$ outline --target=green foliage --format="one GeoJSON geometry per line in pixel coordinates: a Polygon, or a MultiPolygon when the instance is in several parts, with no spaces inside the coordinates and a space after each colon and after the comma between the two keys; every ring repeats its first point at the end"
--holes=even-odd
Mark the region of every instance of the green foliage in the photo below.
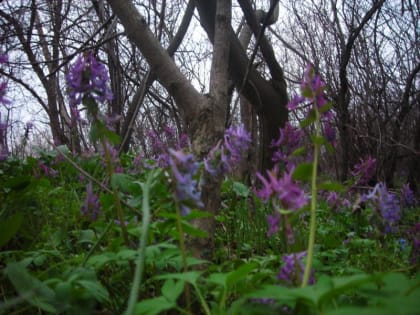
{"type": "MultiPolygon", "coordinates": [[[[93,189],[99,193],[102,213],[96,222],[82,215],[80,208],[84,202],[87,178],[81,179],[77,170],[64,160],[59,160],[57,152],[42,154],[40,159],[29,158],[25,161],[8,160],[0,165],[0,247],[0,290],[4,302],[0,302],[0,313],[50,314],[91,314],[95,312],[121,314],[164,314],[171,312],[182,314],[417,314],[420,291],[420,279],[414,266],[410,265],[412,250],[411,246],[401,247],[400,239],[409,239],[403,227],[413,225],[418,218],[418,209],[414,208],[404,212],[400,232],[378,237],[370,216],[373,210],[368,208],[356,210],[341,208],[333,210],[322,200],[316,205],[317,224],[314,263],[316,284],[301,288],[285,286],[276,277],[282,265],[282,254],[304,250],[308,234],[308,217],[305,209],[287,217],[295,235],[295,243],[288,245],[282,232],[268,238],[266,216],[273,213],[270,205],[263,205],[255,195],[252,188],[239,181],[226,180],[222,187],[222,209],[216,218],[218,225],[215,238],[217,249],[210,261],[195,258],[180,247],[180,235],[195,238],[208,237],[206,233],[195,227],[192,220],[209,217],[208,213],[194,209],[185,217],[177,217],[176,204],[171,195],[172,186],[164,170],[153,169],[135,173],[115,173],[108,177],[97,155],[86,159],[77,158],[77,165],[86,172],[103,181],[111,190],[95,185],[93,189]],[[127,247],[122,234],[122,226],[115,214],[115,195],[116,191],[122,207],[129,242],[127,247]],[[38,164],[40,160],[56,172],[53,176],[43,173],[38,164]],[[130,295],[134,301],[132,311],[128,311],[128,302],[130,295]],[[141,277],[134,278],[136,268],[141,265],[141,277]],[[150,221],[144,221],[147,207],[150,212],[150,221]]],[[[318,188],[325,192],[346,193],[345,185],[327,180],[318,183],[318,188]]],[[[310,179],[313,164],[307,163],[295,169],[294,178],[306,181],[310,179]]],[[[127,171],[132,169],[132,156],[121,156],[121,163],[127,171]]]]}

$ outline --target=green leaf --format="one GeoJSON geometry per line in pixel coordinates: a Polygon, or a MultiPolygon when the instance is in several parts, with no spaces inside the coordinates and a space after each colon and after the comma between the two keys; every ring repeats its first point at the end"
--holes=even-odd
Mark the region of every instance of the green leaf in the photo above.
{"type": "Polygon", "coordinates": [[[113,131],[105,127],[103,131],[103,134],[108,141],[113,145],[116,145],[120,143],[121,141],[121,139],[119,135],[113,131]]]}
{"type": "Polygon", "coordinates": [[[160,297],[144,300],[136,304],[135,310],[135,314],[138,315],[155,315],[162,314],[162,312],[169,310],[175,307],[175,304],[164,297],[160,295],[160,297]]]}
{"type": "Polygon", "coordinates": [[[311,136],[311,140],[313,144],[322,145],[326,143],[327,143],[327,141],[323,136],[319,136],[313,135],[311,136]]]}
{"type": "Polygon", "coordinates": [[[182,228],[185,233],[191,236],[195,237],[204,238],[208,237],[208,233],[207,232],[195,227],[187,222],[183,221],[182,224],[182,228]]]}
{"type": "Polygon", "coordinates": [[[302,163],[298,165],[294,171],[293,174],[292,178],[295,180],[308,181],[310,180],[312,176],[312,172],[313,164],[311,163],[302,163]]]}
{"type": "Polygon", "coordinates": [[[43,310],[50,313],[56,313],[56,309],[53,304],[56,299],[55,292],[44,283],[29,274],[29,272],[19,263],[12,263],[8,264],[4,271],[7,276],[20,296],[27,300],[30,304],[43,310]]]}
{"type": "Polygon", "coordinates": [[[174,281],[173,279],[170,279],[166,280],[161,290],[163,296],[169,301],[174,304],[176,304],[176,301],[184,289],[184,281],[174,281]]]}
{"type": "Polygon", "coordinates": [[[300,121],[300,125],[303,129],[304,128],[308,126],[314,122],[315,122],[316,118],[316,115],[314,110],[310,110],[309,113],[308,117],[306,117],[301,123],[300,121]]]}
{"type": "Polygon", "coordinates": [[[189,214],[183,217],[185,219],[183,220],[189,221],[194,219],[205,218],[212,217],[212,214],[209,212],[208,211],[192,210],[189,214]]]}
{"type": "Polygon", "coordinates": [[[129,175],[121,173],[113,173],[111,177],[111,185],[113,189],[117,189],[123,192],[129,192],[130,190],[130,186],[131,186],[133,182],[133,178],[129,175]]]}
{"type": "Polygon", "coordinates": [[[292,155],[293,157],[302,156],[306,154],[306,149],[304,147],[300,147],[298,148],[292,152],[292,155]]]}
{"type": "Polygon", "coordinates": [[[250,193],[250,189],[244,184],[240,182],[233,182],[233,190],[237,196],[246,198],[248,197],[250,193]]]}
{"type": "Polygon", "coordinates": [[[196,271],[189,271],[191,272],[177,273],[173,273],[157,276],[154,278],[158,280],[163,280],[172,279],[184,281],[190,283],[194,285],[196,285],[198,278],[201,276],[202,272],[196,271]]]}
{"type": "Polygon", "coordinates": [[[109,300],[109,295],[107,291],[100,283],[96,281],[84,280],[79,280],[78,279],[77,284],[86,289],[86,291],[90,293],[90,295],[100,302],[105,302],[109,300]]]}
{"type": "Polygon", "coordinates": [[[321,114],[326,112],[332,108],[334,104],[333,102],[328,102],[325,104],[320,108],[319,107],[319,111],[321,114]]]}
{"type": "Polygon", "coordinates": [[[81,230],[80,233],[78,243],[94,243],[96,237],[94,232],[92,229],[89,229],[85,230],[81,230]]]}
{"type": "Polygon", "coordinates": [[[17,233],[22,224],[23,220],[23,216],[22,212],[19,212],[15,214],[4,220],[0,221],[0,248],[7,244],[17,233]]]}
{"type": "Polygon", "coordinates": [[[226,279],[226,284],[228,288],[230,288],[234,285],[241,280],[245,279],[249,274],[249,273],[257,268],[258,264],[255,262],[241,265],[239,268],[229,273],[226,279]]]}
{"type": "Polygon", "coordinates": [[[345,191],[345,187],[341,184],[337,182],[330,181],[327,181],[320,183],[318,186],[319,189],[322,190],[330,191],[343,192],[345,191]]]}
{"type": "Polygon", "coordinates": [[[89,266],[93,266],[97,269],[100,269],[106,264],[114,261],[117,260],[117,256],[115,253],[109,252],[104,252],[104,253],[93,256],[92,256],[88,259],[87,263],[89,266]]]}

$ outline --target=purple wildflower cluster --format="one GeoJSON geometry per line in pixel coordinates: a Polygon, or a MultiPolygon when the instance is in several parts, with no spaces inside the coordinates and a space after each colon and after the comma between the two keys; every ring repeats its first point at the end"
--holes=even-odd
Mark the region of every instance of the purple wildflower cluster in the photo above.
{"type": "Polygon", "coordinates": [[[43,162],[39,160],[38,162],[38,166],[40,171],[44,176],[49,177],[57,177],[58,175],[58,171],[50,167],[43,162]]]}
{"type": "Polygon", "coordinates": [[[98,195],[93,192],[92,184],[93,183],[89,182],[86,187],[86,198],[84,203],[82,207],[81,206],[81,211],[84,216],[89,217],[92,221],[96,221],[98,216],[101,212],[101,208],[98,195]]]}
{"type": "MultiPolygon", "coordinates": [[[[278,166],[276,165],[273,170],[267,172],[267,179],[258,172],[256,174],[264,186],[255,192],[259,198],[260,197],[265,204],[271,199],[275,211],[274,215],[268,215],[267,218],[268,230],[267,235],[270,236],[274,235],[279,230],[280,214],[278,211],[280,206],[281,209],[294,210],[298,210],[307,204],[308,200],[304,192],[292,178],[293,168],[288,172],[284,172],[283,176],[279,178],[278,166]]],[[[288,240],[293,241],[293,232],[289,226],[289,230],[285,231],[288,240]]]]}
{"type": "MultiPolygon", "coordinates": [[[[78,57],[76,61],[69,70],[66,77],[71,110],[76,120],[80,120],[80,114],[77,108],[78,105],[82,103],[85,98],[91,99],[100,103],[112,100],[113,96],[112,92],[108,86],[109,77],[105,65],[99,62],[91,52],[88,52],[78,57]]],[[[96,117],[95,109],[91,109],[88,113],[96,117]]]]}
{"type": "Polygon", "coordinates": [[[403,206],[407,208],[415,206],[415,202],[414,193],[411,189],[409,184],[407,183],[404,185],[403,185],[400,191],[400,195],[401,203],[403,206]]]}
{"type": "Polygon", "coordinates": [[[396,195],[388,191],[386,185],[383,183],[378,183],[371,192],[363,196],[362,200],[368,203],[376,210],[377,210],[381,217],[383,226],[382,227],[384,233],[388,233],[393,232],[395,225],[399,222],[401,210],[400,206],[399,201],[396,195]]]}
{"type": "Polygon", "coordinates": [[[325,93],[326,86],[318,74],[317,75],[311,65],[308,65],[304,73],[303,79],[301,83],[301,95],[297,95],[292,98],[288,105],[288,109],[291,111],[296,111],[300,106],[300,105],[308,102],[316,106],[321,114],[321,123],[324,136],[330,144],[334,145],[335,143],[336,132],[333,126],[334,114],[329,108],[325,93]]]}
{"type": "Polygon", "coordinates": [[[204,165],[207,172],[214,176],[223,176],[232,170],[241,160],[248,149],[252,140],[249,133],[244,128],[243,124],[236,126],[232,126],[226,130],[223,143],[219,142],[209,153],[204,162],[204,165]]]}
{"type": "Polygon", "coordinates": [[[368,156],[368,157],[364,159],[360,159],[360,163],[356,164],[353,169],[351,173],[351,175],[355,177],[356,179],[354,186],[367,185],[370,180],[372,179],[375,174],[376,168],[376,159],[375,159],[370,156],[368,156]]]}
{"type": "MultiPolygon", "coordinates": [[[[123,173],[123,169],[120,163],[120,161],[118,149],[107,140],[105,140],[105,143],[106,149],[109,155],[109,159],[110,163],[114,166],[114,172],[117,173],[123,173]]],[[[100,153],[103,159],[104,159],[103,164],[104,168],[105,167],[107,162],[106,163],[105,149],[101,143],[100,148],[100,153]]]]}
{"type": "Polygon", "coordinates": [[[169,149],[170,157],[169,162],[176,185],[175,194],[180,206],[181,214],[186,215],[190,213],[190,207],[198,207],[200,208],[204,206],[201,200],[201,193],[198,187],[198,182],[194,179],[199,167],[199,163],[195,161],[193,155],[184,153],[182,150],[177,150],[169,149]]]}
{"type": "Polygon", "coordinates": [[[288,172],[285,172],[282,177],[278,177],[279,173],[277,165],[273,170],[267,172],[268,179],[266,178],[259,173],[257,173],[257,177],[261,180],[263,187],[257,191],[257,195],[266,203],[273,197],[276,199],[272,201],[278,201],[281,208],[289,210],[297,210],[306,205],[308,200],[304,192],[294,180],[292,179],[293,169],[288,172]]]}
{"type": "MultiPolygon", "coordinates": [[[[287,255],[283,255],[282,259],[284,264],[281,268],[279,273],[277,277],[278,279],[283,281],[289,285],[300,285],[302,281],[305,268],[304,264],[303,259],[307,255],[306,251],[302,251],[304,252],[300,252],[287,255]]],[[[312,273],[309,281],[310,285],[315,283],[313,272],[312,273]]]]}
{"type": "Polygon", "coordinates": [[[153,130],[148,131],[147,135],[151,143],[152,156],[158,166],[164,168],[169,166],[170,156],[168,148],[174,148],[175,150],[179,150],[190,147],[190,143],[189,138],[186,134],[181,134],[178,138],[174,129],[166,125],[161,136],[153,130]]]}
{"type": "Polygon", "coordinates": [[[323,190],[322,195],[330,208],[335,211],[339,212],[343,209],[347,209],[351,207],[351,203],[349,199],[345,198],[345,196],[339,194],[338,192],[334,191],[324,191],[323,190]]]}
{"type": "Polygon", "coordinates": [[[286,169],[296,166],[297,160],[292,156],[293,152],[297,149],[302,145],[303,135],[303,130],[294,126],[288,122],[287,122],[284,127],[279,129],[279,138],[276,140],[272,140],[271,147],[275,149],[272,159],[273,163],[283,163],[286,167],[286,169]]]}

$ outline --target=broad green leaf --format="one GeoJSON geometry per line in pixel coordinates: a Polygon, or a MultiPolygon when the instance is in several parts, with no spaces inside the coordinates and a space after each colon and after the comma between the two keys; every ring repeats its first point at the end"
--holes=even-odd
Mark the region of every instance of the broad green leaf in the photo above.
{"type": "Polygon", "coordinates": [[[122,260],[134,260],[137,256],[137,250],[127,249],[126,248],[121,250],[117,253],[117,259],[122,260]]]}
{"type": "Polygon", "coordinates": [[[311,163],[300,163],[295,169],[292,176],[294,180],[296,180],[307,181],[311,179],[312,173],[313,164],[311,163]]]}
{"type": "Polygon", "coordinates": [[[184,289],[184,281],[174,281],[173,279],[170,279],[166,280],[161,290],[163,296],[169,301],[174,304],[176,304],[176,301],[184,289]]]}
{"type": "Polygon", "coordinates": [[[109,295],[107,291],[100,283],[96,281],[84,280],[79,280],[78,279],[77,284],[86,289],[97,301],[101,302],[105,302],[109,300],[109,295]]]}
{"type": "Polygon", "coordinates": [[[316,119],[316,115],[314,110],[310,110],[309,113],[308,117],[306,117],[301,123],[300,121],[300,125],[303,129],[304,128],[308,126],[313,123],[316,119]]]}
{"type": "Polygon", "coordinates": [[[23,216],[22,212],[19,212],[15,214],[4,220],[0,220],[0,248],[7,244],[17,233],[23,221],[23,216]]]}
{"type": "Polygon", "coordinates": [[[117,189],[123,192],[129,192],[130,190],[130,185],[132,185],[133,179],[130,175],[125,174],[121,173],[113,173],[111,177],[111,185],[113,189],[117,189]]]}
{"type": "Polygon", "coordinates": [[[324,181],[318,185],[318,189],[323,190],[329,191],[344,192],[345,190],[344,186],[341,184],[337,182],[329,181],[324,181]]]}
{"type": "Polygon", "coordinates": [[[306,149],[304,147],[300,147],[298,148],[292,152],[292,156],[296,157],[298,156],[302,156],[306,154],[306,149]]]}
{"type": "Polygon", "coordinates": [[[114,261],[117,260],[117,257],[115,253],[109,252],[104,252],[104,253],[92,256],[88,259],[87,264],[88,265],[93,266],[97,269],[100,269],[106,264],[114,261]]]}
{"type": "Polygon", "coordinates": [[[174,279],[184,281],[190,283],[194,285],[196,284],[199,277],[201,276],[202,272],[196,271],[189,271],[191,272],[177,273],[172,273],[158,276],[154,277],[155,279],[160,280],[174,279]]]}
{"type": "Polygon", "coordinates": [[[43,310],[50,313],[55,313],[56,309],[53,304],[56,299],[55,292],[44,283],[39,280],[31,275],[29,273],[21,264],[17,263],[11,263],[5,268],[4,272],[7,276],[20,296],[26,299],[30,304],[43,310]]]}
{"type": "Polygon", "coordinates": [[[94,232],[92,229],[89,229],[85,230],[81,230],[80,233],[78,243],[94,243],[96,237],[94,232]]]}
{"type": "Polygon", "coordinates": [[[233,182],[233,190],[237,196],[246,198],[247,197],[248,197],[250,193],[250,189],[244,184],[240,182],[233,182]]]}
{"type": "Polygon", "coordinates": [[[160,297],[144,300],[136,304],[135,313],[137,315],[155,315],[162,314],[162,312],[169,310],[175,307],[175,304],[164,297],[160,295],[160,297]]]}
{"type": "Polygon", "coordinates": [[[322,136],[311,135],[313,136],[310,137],[313,144],[322,145],[326,143],[328,143],[326,139],[322,136]]]}
{"type": "Polygon", "coordinates": [[[208,233],[207,232],[197,228],[190,224],[184,221],[182,223],[182,228],[185,233],[189,235],[194,237],[198,237],[203,238],[208,237],[208,233]]]}
{"type": "Polygon", "coordinates": [[[226,284],[229,289],[231,287],[241,280],[245,279],[251,271],[252,271],[257,268],[258,264],[254,262],[255,263],[249,263],[241,265],[240,267],[233,271],[229,273],[226,280],[226,284]]]}

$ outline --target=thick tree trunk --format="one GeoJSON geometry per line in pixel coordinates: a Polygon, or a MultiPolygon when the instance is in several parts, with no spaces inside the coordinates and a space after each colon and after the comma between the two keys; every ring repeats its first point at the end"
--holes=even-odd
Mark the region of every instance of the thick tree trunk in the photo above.
{"type": "MultiPolygon", "coordinates": [[[[266,81],[252,66],[247,73],[249,61],[245,51],[236,35],[230,26],[226,31],[229,38],[230,47],[229,62],[229,74],[235,85],[244,97],[251,103],[260,118],[262,128],[261,132],[262,136],[262,169],[269,169],[272,165],[271,157],[273,152],[270,146],[272,140],[278,137],[278,131],[280,127],[283,127],[288,118],[288,113],[287,108],[288,98],[285,80],[274,64],[271,66],[276,76],[272,81],[266,81]]],[[[200,16],[200,22],[207,33],[211,42],[214,42],[214,31],[215,1],[203,0],[197,0],[197,6],[200,16]]],[[[274,61],[270,59],[270,64],[274,61]]]]}

